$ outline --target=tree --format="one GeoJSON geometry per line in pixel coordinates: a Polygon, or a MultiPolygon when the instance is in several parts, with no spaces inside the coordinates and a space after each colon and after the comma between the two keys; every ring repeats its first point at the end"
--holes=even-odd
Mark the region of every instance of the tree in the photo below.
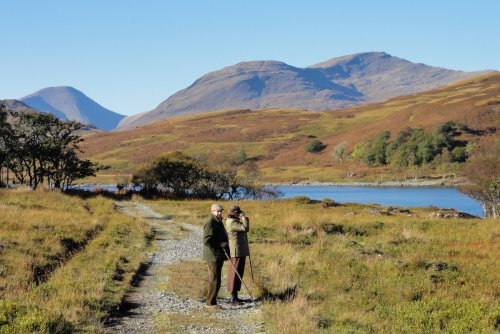
{"type": "Polygon", "coordinates": [[[175,152],[162,157],[158,158],[148,165],[143,167],[133,175],[132,183],[136,186],[141,186],[144,195],[163,194],[173,198],[179,198],[232,199],[243,199],[273,197],[273,191],[268,189],[263,186],[259,186],[248,177],[241,177],[237,175],[236,171],[226,167],[222,167],[215,169],[210,169],[205,162],[200,161],[190,157],[180,152],[175,152]]]}
{"type": "Polygon", "coordinates": [[[75,132],[82,128],[83,124],[72,121],[63,121],[51,114],[31,112],[18,113],[14,112],[12,116],[12,130],[7,149],[8,157],[8,165],[17,179],[22,184],[26,184],[35,189],[42,183],[46,182],[48,186],[59,188],[67,188],[77,179],[89,176],[95,176],[95,173],[105,167],[87,160],[78,159],[77,153],[81,151],[78,145],[82,140],[75,132]]]}
{"type": "Polygon", "coordinates": [[[346,141],[342,141],[342,142],[336,145],[333,150],[332,155],[332,159],[335,161],[341,161],[341,163],[344,159],[346,154],[346,147],[347,143],[346,141]]]}
{"type": "Polygon", "coordinates": [[[457,162],[462,163],[466,161],[468,157],[468,155],[466,147],[456,147],[452,150],[451,154],[453,158],[453,161],[457,162]]]}
{"type": "Polygon", "coordinates": [[[388,143],[388,140],[390,136],[390,132],[388,131],[383,131],[376,137],[372,145],[371,150],[371,154],[373,162],[376,165],[385,165],[386,163],[386,151],[388,143]]]}
{"type": "Polygon", "coordinates": [[[362,151],[362,158],[366,165],[369,166],[386,165],[386,151],[388,144],[387,140],[390,136],[390,132],[386,131],[383,131],[376,136],[373,141],[369,141],[365,143],[364,149],[362,151]]]}
{"type": "Polygon", "coordinates": [[[363,158],[365,154],[367,148],[367,144],[365,143],[357,143],[354,148],[352,154],[351,152],[351,156],[357,159],[363,160],[363,158]]]}
{"type": "Polygon", "coordinates": [[[452,151],[456,143],[454,137],[460,134],[456,122],[452,121],[448,121],[438,126],[435,133],[434,138],[434,144],[437,150],[440,151],[445,147],[452,151]]]}
{"type": "Polygon", "coordinates": [[[486,217],[497,218],[500,212],[500,139],[497,139],[495,142],[478,147],[474,152],[472,157],[468,161],[464,170],[464,174],[472,184],[462,187],[463,191],[480,202],[486,217]]]}
{"type": "Polygon", "coordinates": [[[445,161],[441,158],[446,155],[450,155],[453,162],[462,163],[466,161],[473,146],[462,141],[456,140],[456,136],[461,134],[455,122],[451,121],[441,125],[432,133],[428,132],[421,128],[406,128],[398,132],[396,136],[392,141],[388,141],[390,134],[386,131],[380,133],[372,141],[368,141],[362,144],[356,145],[354,154],[363,160],[367,166],[376,166],[390,164],[393,168],[424,167],[429,164],[439,169],[439,162],[434,160],[445,161]]]}
{"type": "Polygon", "coordinates": [[[194,159],[179,152],[175,152],[159,158],[155,160],[146,172],[150,174],[155,181],[156,188],[161,187],[175,198],[182,198],[186,197],[193,192],[195,184],[204,176],[204,170],[202,166],[202,163],[194,159]]]}
{"type": "Polygon", "coordinates": [[[93,176],[95,176],[98,171],[109,168],[109,166],[104,166],[93,162],[87,159],[82,160],[78,158],[75,152],[69,152],[65,154],[64,158],[60,159],[60,163],[58,166],[57,173],[53,174],[51,181],[54,188],[66,189],[72,185],[75,180],[93,176]]]}
{"type": "MultiPolygon", "coordinates": [[[[8,116],[7,110],[3,104],[0,104],[0,183],[3,183],[3,179],[1,179],[3,176],[3,168],[7,168],[7,176],[9,171],[9,163],[8,165],[9,160],[11,144],[12,136],[12,129],[10,124],[7,120],[8,116]]],[[[4,183],[8,184],[8,180],[4,183]]]]}

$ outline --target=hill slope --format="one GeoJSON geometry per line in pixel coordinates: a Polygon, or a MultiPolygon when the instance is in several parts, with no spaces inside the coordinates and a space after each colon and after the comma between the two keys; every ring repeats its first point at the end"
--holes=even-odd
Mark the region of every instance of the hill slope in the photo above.
{"type": "Polygon", "coordinates": [[[31,108],[24,103],[18,100],[14,99],[3,99],[5,100],[0,100],[0,104],[4,105],[5,106],[7,111],[12,112],[37,112],[39,111],[32,108],[31,108]]]}
{"type": "Polygon", "coordinates": [[[52,113],[62,119],[76,120],[85,124],[93,125],[102,130],[113,130],[117,125],[125,116],[114,112],[103,107],[88,97],[80,91],[72,87],[64,86],[60,87],[51,87],[43,89],[19,99],[24,103],[32,108],[42,111],[52,113]]]}
{"type": "Polygon", "coordinates": [[[84,156],[112,166],[111,173],[122,174],[131,173],[143,163],[150,161],[159,155],[177,150],[205,159],[213,163],[231,159],[240,150],[244,150],[249,160],[255,162],[267,181],[315,180],[324,181],[343,179],[347,171],[362,168],[354,163],[339,163],[332,161],[332,153],[336,145],[345,141],[348,152],[357,143],[370,139],[383,130],[388,130],[393,134],[406,127],[434,129],[437,125],[449,120],[465,122],[479,133],[486,136],[495,134],[500,122],[500,74],[496,73],[470,79],[448,86],[426,92],[399,97],[383,102],[339,110],[318,112],[288,109],[239,110],[178,117],[144,126],[133,130],[109,133],[98,133],[87,136],[82,146],[86,152],[84,156]],[[315,137],[329,146],[320,154],[306,153],[305,147],[315,137]]]}
{"type": "Polygon", "coordinates": [[[128,117],[120,122],[118,129],[128,129],[163,119],[180,115],[200,113],[219,110],[238,109],[288,108],[314,110],[324,110],[342,108],[362,103],[381,101],[391,97],[418,92],[434,88],[478,74],[455,71],[414,63],[380,52],[370,52],[335,58],[328,61],[305,68],[297,68],[278,61],[260,61],[244,62],[209,73],[198,79],[190,86],[174,94],[151,111],[128,117]]]}

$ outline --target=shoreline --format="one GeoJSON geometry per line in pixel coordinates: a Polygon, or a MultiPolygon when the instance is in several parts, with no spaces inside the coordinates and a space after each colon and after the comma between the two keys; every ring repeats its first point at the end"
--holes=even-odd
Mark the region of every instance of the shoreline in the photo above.
{"type": "MultiPolygon", "coordinates": [[[[354,182],[323,182],[315,181],[293,182],[273,182],[263,183],[264,186],[269,187],[279,186],[277,187],[298,186],[300,187],[305,186],[320,187],[324,186],[341,187],[423,187],[455,188],[458,186],[464,184],[464,182],[457,182],[435,181],[430,180],[424,181],[418,180],[420,181],[395,181],[373,182],[364,182],[360,181],[354,182]]],[[[89,187],[98,188],[109,188],[116,187],[116,184],[87,183],[85,184],[76,184],[70,187],[75,188],[82,188],[89,187]]],[[[127,188],[132,186],[126,186],[127,188]]]]}
{"type": "Polygon", "coordinates": [[[304,182],[295,182],[273,183],[266,183],[265,186],[276,186],[280,187],[293,186],[315,186],[319,187],[323,186],[344,187],[423,187],[436,187],[451,188],[455,188],[462,183],[451,184],[443,181],[395,181],[373,182],[327,182],[308,181],[304,182]]]}

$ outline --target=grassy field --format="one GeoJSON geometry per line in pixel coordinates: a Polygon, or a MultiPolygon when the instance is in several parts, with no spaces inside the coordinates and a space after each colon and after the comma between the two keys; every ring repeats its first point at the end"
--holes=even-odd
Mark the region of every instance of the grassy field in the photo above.
{"type": "MultiPolygon", "coordinates": [[[[264,182],[303,181],[373,181],[380,176],[403,180],[406,174],[382,169],[367,169],[350,158],[341,162],[334,159],[335,147],[340,144],[344,145],[348,154],[356,144],[373,138],[382,131],[389,130],[393,135],[407,127],[421,127],[432,131],[440,124],[451,120],[466,124],[476,131],[476,135],[461,139],[477,141],[486,136],[493,136],[500,123],[500,74],[495,73],[484,76],[473,78],[448,86],[421,93],[398,97],[383,102],[339,110],[315,111],[279,109],[259,110],[237,110],[179,117],[162,121],[127,131],[93,133],[86,136],[81,146],[85,152],[83,156],[111,166],[109,170],[100,173],[97,182],[114,183],[123,175],[130,176],[143,164],[151,161],[158,156],[169,152],[180,151],[192,156],[207,160],[210,164],[217,164],[231,159],[235,153],[244,150],[249,160],[253,161],[263,171],[264,182]],[[305,147],[314,137],[328,146],[320,154],[306,153],[305,147]],[[281,168],[286,170],[288,179],[284,180],[281,168]]],[[[94,178],[88,182],[96,182],[94,178]]]]}
{"type": "Polygon", "coordinates": [[[117,309],[139,265],[144,261],[151,233],[147,224],[140,220],[118,213],[112,201],[101,198],[83,200],[55,192],[21,190],[0,190],[0,206],[2,214],[0,218],[0,333],[72,333],[76,332],[97,333],[102,329],[102,323],[110,310],[117,309]]]}
{"type": "MultiPolygon", "coordinates": [[[[255,281],[251,281],[248,268],[245,277],[253,295],[264,302],[261,306],[266,324],[271,333],[497,333],[500,329],[500,224],[490,219],[445,219],[432,216],[432,209],[394,208],[372,205],[338,204],[330,200],[314,201],[300,197],[288,200],[231,202],[221,203],[226,207],[238,203],[251,219],[250,242],[255,281]]],[[[109,311],[117,308],[136,270],[144,259],[151,231],[143,221],[120,214],[111,201],[101,198],[84,200],[54,192],[0,191],[0,333],[102,333],[102,323],[109,311]]],[[[164,267],[170,277],[163,288],[200,300],[206,288],[198,283],[206,278],[206,269],[201,259],[164,267]]],[[[211,203],[207,201],[142,201],[156,211],[176,221],[200,225],[211,203]]],[[[181,319],[159,317],[156,321],[172,324],[198,321],[187,316],[181,319]]],[[[220,295],[227,295],[223,288],[220,295]]]]}
{"type": "MultiPolygon", "coordinates": [[[[402,209],[352,204],[337,205],[330,201],[310,201],[305,197],[290,200],[268,201],[263,202],[249,201],[239,203],[251,220],[250,242],[255,275],[255,285],[250,282],[248,267],[246,278],[254,295],[265,300],[262,308],[270,331],[274,333],[497,333],[500,329],[500,226],[495,220],[430,218],[431,209],[402,209]]],[[[147,202],[148,205],[176,220],[199,224],[211,203],[202,201],[175,202],[171,201],[147,202]]],[[[165,268],[174,274],[168,288],[175,289],[181,294],[198,298],[203,295],[203,289],[195,285],[203,275],[201,262],[187,262],[181,267],[165,268]]],[[[222,203],[227,207],[233,203],[222,203]]]]}

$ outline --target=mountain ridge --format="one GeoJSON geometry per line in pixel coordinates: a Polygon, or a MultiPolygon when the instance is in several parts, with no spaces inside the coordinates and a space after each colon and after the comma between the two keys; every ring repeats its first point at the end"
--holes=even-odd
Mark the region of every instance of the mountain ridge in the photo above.
{"type": "Polygon", "coordinates": [[[240,109],[291,108],[313,110],[324,110],[344,108],[354,105],[382,101],[392,97],[424,91],[470,77],[486,73],[486,71],[470,72],[456,71],[415,63],[381,52],[366,52],[335,58],[303,68],[295,67],[280,61],[273,60],[241,62],[206,74],[196,80],[189,86],[173,94],[152,110],[124,118],[118,125],[117,130],[123,130],[184,114],[193,114],[221,110],[240,109]]]}

